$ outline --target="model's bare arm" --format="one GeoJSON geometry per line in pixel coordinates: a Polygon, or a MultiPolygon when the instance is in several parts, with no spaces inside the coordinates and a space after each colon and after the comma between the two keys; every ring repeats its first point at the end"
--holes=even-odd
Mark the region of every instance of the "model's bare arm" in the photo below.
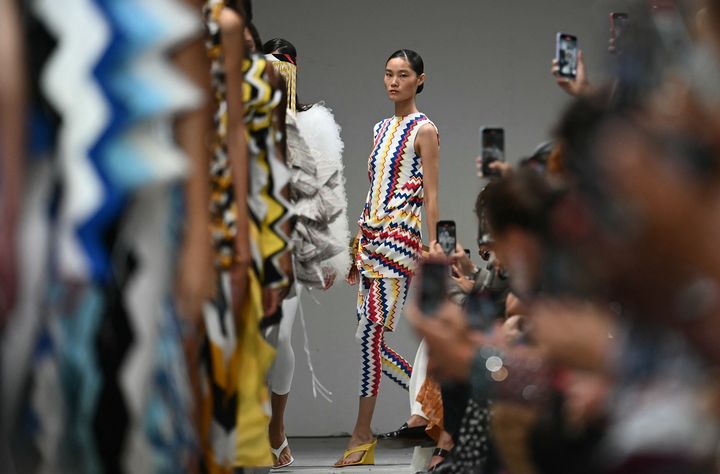
{"type": "Polygon", "coordinates": [[[430,243],[436,239],[436,227],[439,217],[438,195],[439,177],[439,139],[437,131],[434,126],[430,124],[426,124],[420,130],[417,135],[415,144],[417,152],[421,155],[423,170],[424,203],[430,243]]]}
{"type": "Polygon", "coordinates": [[[23,157],[25,134],[25,83],[20,19],[15,0],[0,0],[0,174],[0,244],[0,329],[5,319],[16,303],[18,283],[17,240],[18,219],[20,211],[23,174],[23,157]]]}

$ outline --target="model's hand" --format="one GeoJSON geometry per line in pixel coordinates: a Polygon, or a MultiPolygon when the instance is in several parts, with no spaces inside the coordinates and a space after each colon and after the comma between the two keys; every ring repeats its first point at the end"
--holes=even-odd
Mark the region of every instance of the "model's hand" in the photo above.
{"type": "Polygon", "coordinates": [[[289,290],[286,288],[264,288],[262,293],[263,301],[263,312],[265,317],[269,317],[273,315],[277,312],[282,301],[289,290]]]}
{"type": "Polygon", "coordinates": [[[0,232],[0,333],[11,312],[14,308],[17,301],[17,295],[19,283],[16,231],[17,227],[14,225],[4,225],[0,232]]]}
{"type": "Polygon", "coordinates": [[[577,97],[577,96],[588,93],[591,88],[587,75],[582,51],[579,51],[577,58],[577,74],[575,78],[570,78],[559,76],[559,64],[557,59],[553,59],[551,72],[556,79],[558,86],[570,95],[577,97]]]}
{"type": "Polygon", "coordinates": [[[332,287],[336,279],[337,275],[335,271],[329,270],[323,270],[323,285],[322,289],[323,291],[327,290],[332,287]]]}
{"type": "Polygon", "coordinates": [[[353,264],[350,269],[348,274],[345,280],[348,285],[353,286],[357,285],[358,284],[359,276],[359,272],[356,266],[353,264]]]}
{"type": "Polygon", "coordinates": [[[203,304],[213,296],[215,289],[215,280],[213,270],[212,250],[209,243],[202,240],[193,240],[189,234],[183,244],[179,261],[176,288],[178,312],[191,323],[196,324],[202,317],[203,304]]]}

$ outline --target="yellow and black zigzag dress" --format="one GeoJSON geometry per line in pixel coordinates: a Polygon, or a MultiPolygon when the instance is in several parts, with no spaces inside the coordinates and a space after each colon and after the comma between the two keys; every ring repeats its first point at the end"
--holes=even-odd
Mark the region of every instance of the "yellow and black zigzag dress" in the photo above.
{"type": "Polygon", "coordinates": [[[236,425],[238,406],[239,351],[236,325],[232,309],[229,272],[232,268],[235,257],[234,241],[237,231],[237,212],[227,150],[227,106],[222,39],[219,18],[224,6],[224,0],[208,0],[203,11],[206,28],[206,47],[211,63],[211,74],[213,97],[216,106],[214,116],[215,134],[212,141],[212,154],[209,172],[211,191],[210,201],[211,231],[218,289],[214,298],[205,304],[203,316],[205,338],[201,355],[201,398],[202,420],[200,430],[200,443],[202,451],[202,471],[210,474],[231,473],[233,469],[236,440],[236,425]]]}
{"type": "Polygon", "coordinates": [[[290,173],[286,163],[283,132],[274,121],[274,112],[282,102],[282,91],[274,89],[269,82],[268,71],[268,63],[264,56],[253,55],[244,62],[244,85],[243,97],[245,108],[245,119],[249,150],[251,183],[248,200],[251,217],[251,247],[255,269],[263,287],[275,288],[287,286],[290,278],[283,270],[280,260],[291,253],[289,229],[284,229],[292,215],[290,203],[286,198],[290,177],[290,173]]]}
{"type": "Polygon", "coordinates": [[[232,312],[230,272],[235,262],[234,242],[237,235],[237,212],[227,147],[227,121],[228,109],[219,17],[224,7],[223,0],[209,0],[204,11],[208,34],[207,47],[212,63],[213,92],[217,107],[215,117],[216,134],[210,171],[212,186],[211,206],[212,218],[212,231],[219,288],[215,299],[206,304],[204,318],[206,333],[206,343],[203,355],[204,375],[202,447],[204,470],[210,473],[228,473],[237,467],[268,466],[272,464],[267,428],[269,411],[266,376],[274,356],[274,351],[261,336],[258,325],[262,318],[262,287],[281,287],[288,284],[290,279],[282,270],[280,261],[290,249],[287,234],[281,230],[291,216],[290,207],[283,197],[289,178],[281,143],[282,133],[273,120],[273,113],[282,101],[282,92],[273,90],[269,82],[264,57],[253,56],[244,62],[245,82],[243,86],[244,115],[247,133],[250,183],[248,195],[250,220],[250,244],[253,260],[248,279],[248,292],[237,315],[232,312]]]}
{"type": "MultiPolygon", "coordinates": [[[[204,314],[206,341],[203,357],[203,419],[202,442],[204,471],[210,473],[229,473],[238,467],[268,466],[272,464],[267,430],[269,410],[266,375],[274,357],[274,351],[261,336],[258,324],[263,317],[261,276],[266,267],[280,284],[289,279],[280,272],[273,272],[272,262],[289,246],[281,240],[283,235],[273,236],[273,225],[280,225],[289,214],[289,209],[282,202],[271,197],[273,191],[280,191],[273,183],[284,183],[287,170],[267,162],[271,154],[263,151],[279,136],[271,126],[272,109],[282,100],[274,93],[257,93],[267,81],[263,73],[253,80],[253,86],[243,88],[246,119],[251,117],[249,134],[250,200],[265,203],[267,212],[251,212],[250,234],[253,262],[248,278],[248,292],[237,315],[233,313],[231,271],[235,262],[234,242],[237,235],[237,212],[227,147],[227,114],[226,88],[219,17],[224,5],[223,0],[209,0],[204,11],[208,34],[207,47],[212,63],[213,92],[217,107],[215,117],[216,134],[210,171],[212,186],[211,206],[212,218],[212,232],[218,276],[217,296],[206,304],[204,314]],[[268,137],[270,141],[253,140],[262,136],[268,137]]],[[[251,66],[245,71],[256,71],[251,66]]]]}

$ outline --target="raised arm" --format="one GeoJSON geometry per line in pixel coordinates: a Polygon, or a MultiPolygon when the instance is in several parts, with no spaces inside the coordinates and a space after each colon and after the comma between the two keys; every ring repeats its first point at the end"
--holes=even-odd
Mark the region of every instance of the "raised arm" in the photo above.
{"type": "Polygon", "coordinates": [[[570,78],[559,76],[559,64],[557,59],[553,59],[551,71],[559,87],[571,96],[576,97],[589,93],[592,89],[587,74],[582,51],[578,51],[577,78],[570,78]]]}
{"type": "Polygon", "coordinates": [[[439,217],[438,197],[439,175],[439,137],[436,128],[431,124],[426,124],[419,131],[415,143],[416,149],[421,157],[423,169],[423,180],[425,213],[429,236],[429,242],[436,240],[436,227],[439,217]]]}
{"type": "Polygon", "coordinates": [[[226,79],[226,93],[228,112],[227,135],[227,149],[233,184],[236,208],[237,232],[235,245],[236,259],[233,275],[233,303],[237,309],[246,296],[248,281],[248,272],[252,261],[250,252],[249,229],[249,213],[247,199],[249,175],[248,153],[243,115],[243,102],[242,93],[243,83],[242,62],[245,56],[244,45],[245,20],[229,9],[224,8],[220,17],[226,79]]]}
{"type": "MultiPolygon", "coordinates": [[[[209,178],[210,148],[206,145],[214,130],[212,93],[210,81],[210,63],[203,43],[204,38],[199,35],[175,53],[174,60],[177,67],[198,87],[203,91],[205,98],[203,105],[180,116],[176,123],[176,132],[178,143],[188,157],[189,171],[185,187],[187,207],[187,216],[177,278],[178,305],[181,314],[195,323],[199,323],[202,315],[202,304],[211,297],[214,290],[212,251],[210,235],[210,219],[208,203],[210,199],[209,178]]],[[[200,0],[193,0],[188,3],[200,14],[204,2],[200,0]]]]}
{"type": "Polygon", "coordinates": [[[25,93],[22,57],[23,52],[19,17],[16,2],[12,0],[0,0],[0,123],[0,221],[3,225],[0,229],[0,332],[5,318],[16,304],[18,280],[16,244],[17,240],[17,226],[20,210],[22,174],[22,157],[24,146],[24,127],[25,93]]]}

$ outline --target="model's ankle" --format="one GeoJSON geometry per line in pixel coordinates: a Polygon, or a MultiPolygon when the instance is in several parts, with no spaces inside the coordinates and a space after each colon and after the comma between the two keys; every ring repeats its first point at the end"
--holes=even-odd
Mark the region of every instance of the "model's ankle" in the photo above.
{"type": "Polygon", "coordinates": [[[352,435],[352,441],[364,443],[368,443],[374,441],[374,436],[371,430],[355,430],[352,435]]]}
{"type": "Polygon", "coordinates": [[[412,428],[414,427],[425,426],[428,424],[428,420],[425,418],[421,416],[417,415],[412,415],[407,422],[408,426],[408,427],[412,428]]]}
{"type": "Polygon", "coordinates": [[[269,437],[271,442],[276,444],[282,442],[285,437],[285,432],[284,427],[280,426],[281,427],[270,427],[269,432],[269,437]]]}

